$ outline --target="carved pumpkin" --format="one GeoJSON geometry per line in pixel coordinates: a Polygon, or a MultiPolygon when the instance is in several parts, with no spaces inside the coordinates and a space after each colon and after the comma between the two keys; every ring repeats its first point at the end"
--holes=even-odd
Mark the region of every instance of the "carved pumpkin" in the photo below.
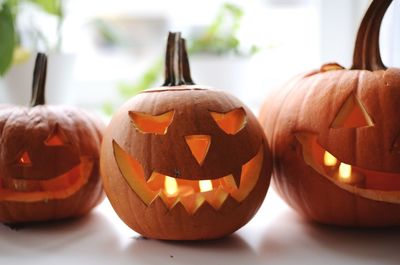
{"type": "Polygon", "coordinates": [[[47,63],[47,57],[43,54],[38,54],[34,72],[32,101],[30,107],[12,106],[0,108],[0,221],[6,223],[14,223],[40,221],[65,218],[84,214],[100,202],[103,196],[99,172],[99,152],[102,135],[103,124],[87,113],[74,108],[59,106],[45,106],[44,92],[47,63]]]}
{"type": "Polygon", "coordinates": [[[173,240],[192,240],[218,238],[233,232],[248,222],[257,211],[265,196],[270,181],[271,157],[261,126],[247,107],[233,96],[222,91],[214,90],[193,84],[190,75],[188,61],[184,42],[179,33],[170,33],[168,40],[166,62],[166,81],[162,87],[144,91],[124,104],[112,119],[106,131],[102,147],[101,166],[104,187],[113,207],[124,222],[134,230],[146,237],[173,240]]]}
{"type": "Polygon", "coordinates": [[[351,226],[387,226],[400,224],[400,124],[400,69],[384,67],[379,52],[379,30],[383,16],[391,1],[387,0],[373,1],[361,24],[356,41],[352,68],[348,70],[336,64],[323,65],[320,70],[300,75],[291,80],[275,97],[270,97],[266,102],[260,114],[260,120],[270,141],[274,157],[274,185],[279,194],[296,210],[308,218],[324,223],[351,226]]]}

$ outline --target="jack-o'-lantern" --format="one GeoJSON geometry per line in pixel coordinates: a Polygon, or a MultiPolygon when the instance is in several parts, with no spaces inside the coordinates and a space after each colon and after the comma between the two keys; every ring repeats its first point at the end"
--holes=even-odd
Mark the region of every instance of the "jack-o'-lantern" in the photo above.
{"type": "Polygon", "coordinates": [[[290,205],[307,218],[324,223],[351,226],[388,226],[400,224],[400,124],[400,68],[386,68],[382,62],[379,52],[379,31],[382,19],[391,0],[378,0],[372,2],[361,24],[356,41],[352,68],[348,70],[334,63],[323,65],[320,70],[300,75],[291,80],[275,97],[270,97],[266,102],[260,114],[260,120],[270,141],[274,157],[273,180],[277,191],[290,205]]]}
{"type": "Polygon", "coordinates": [[[17,223],[53,220],[82,215],[99,203],[103,197],[99,167],[99,157],[102,134],[104,127],[101,121],[81,110],[69,107],[44,105],[45,101],[44,93],[47,64],[47,57],[43,54],[38,54],[34,72],[32,99],[30,107],[12,106],[4,106],[0,110],[0,222],[7,223],[17,223]]]}
{"type": "Polygon", "coordinates": [[[257,120],[247,107],[233,96],[225,92],[194,85],[190,76],[185,44],[179,33],[169,33],[166,60],[166,81],[162,87],[144,91],[125,103],[113,117],[105,133],[102,149],[101,162],[101,169],[105,191],[112,205],[122,220],[134,230],[146,237],[171,240],[193,240],[218,238],[233,232],[248,222],[258,209],[264,198],[270,181],[271,159],[270,152],[261,127],[257,120]]]}

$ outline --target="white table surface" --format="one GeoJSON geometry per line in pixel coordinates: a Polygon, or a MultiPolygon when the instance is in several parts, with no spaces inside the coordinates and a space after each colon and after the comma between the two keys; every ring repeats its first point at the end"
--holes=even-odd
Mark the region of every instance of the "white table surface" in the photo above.
{"type": "Polygon", "coordinates": [[[231,236],[220,240],[193,243],[183,242],[169,242],[145,239],[131,230],[120,221],[106,200],[90,214],[80,219],[40,225],[13,230],[6,226],[0,225],[0,265],[19,264],[29,265],[100,264],[155,264],[160,265],[175,264],[228,265],[243,264],[249,265],[264,264],[379,264],[400,264],[400,228],[367,230],[348,229],[318,225],[307,222],[286,206],[270,188],[265,202],[259,212],[251,222],[231,236]]]}

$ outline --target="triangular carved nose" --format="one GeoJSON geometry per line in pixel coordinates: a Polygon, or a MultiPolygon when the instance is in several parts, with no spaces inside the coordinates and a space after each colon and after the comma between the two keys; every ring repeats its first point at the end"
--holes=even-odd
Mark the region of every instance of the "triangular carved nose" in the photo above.
{"type": "Polygon", "coordinates": [[[340,109],[334,120],[331,125],[331,128],[335,129],[344,128],[349,128],[368,127],[375,126],[371,118],[368,114],[365,108],[359,99],[352,93],[346,100],[342,107],[340,109]]]}
{"type": "Polygon", "coordinates": [[[199,164],[202,165],[205,159],[209,149],[211,141],[211,137],[208,135],[192,135],[188,136],[185,136],[186,143],[187,143],[193,155],[199,164]]]}

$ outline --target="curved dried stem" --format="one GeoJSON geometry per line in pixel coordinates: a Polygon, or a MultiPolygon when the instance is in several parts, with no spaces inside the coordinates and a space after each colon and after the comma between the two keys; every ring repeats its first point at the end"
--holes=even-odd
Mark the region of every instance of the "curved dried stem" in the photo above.
{"type": "Polygon", "coordinates": [[[45,103],[45,86],[46,82],[47,66],[47,57],[46,55],[42,53],[38,53],[36,58],[34,72],[33,74],[32,93],[30,105],[32,107],[39,105],[44,105],[45,103]]]}
{"type": "Polygon", "coordinates": [[[392,0],[374,0],[371,4],[366,13],[363,19],[359,28],[355,45],[353,59],[353,64],[351,69],[368,70],[373,71],[386,69],[386,68],[382,61],[380,53],[379,42],[379,37],[382,20],[392,0]]]}
{"type": "Polygon", "coordinates": [[[194,83],[191,78],[189,62],[186,47],[185,39],[181,38],[181,32],[170,32],[168,36],[165,64],[165,81],[163,86],[194,85],[194,83]]]}

